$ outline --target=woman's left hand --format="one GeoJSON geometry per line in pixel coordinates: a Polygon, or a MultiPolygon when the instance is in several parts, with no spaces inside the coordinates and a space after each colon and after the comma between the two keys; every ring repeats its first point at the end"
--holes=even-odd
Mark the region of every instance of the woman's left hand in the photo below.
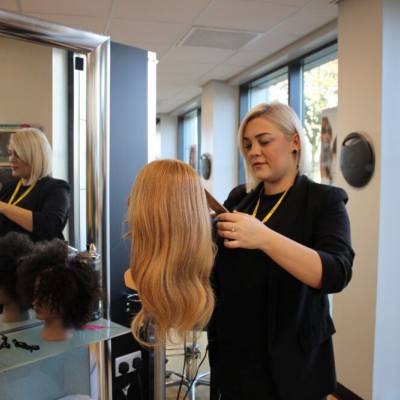
{"type": "Polygon", "coordinates": [[[258,249],[262,249],[268,239],[269,228],[253,216],[243,213],[234,211],[233,213],[223,213],[218,215],[217,231],[218,235],[225,239],[224,242],[225,247],[230,248],[258,249]]]}

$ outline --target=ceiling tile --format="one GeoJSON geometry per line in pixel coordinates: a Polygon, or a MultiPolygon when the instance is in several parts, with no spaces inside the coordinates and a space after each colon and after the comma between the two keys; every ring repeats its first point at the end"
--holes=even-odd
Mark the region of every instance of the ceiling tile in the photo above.
{"type": "Polygon", "coordinates": [[[18,6],[16,0],[0,0],[0,8],[4,10],[17,12],[19,11],[18,6]]]}
{"type": "Polygon", "coordinates": [[[232,65],[241,66],[244,68],[242,69],[249,67],[267,57],[266,53],[257,51],[240,51],[225,62],[226,65],[232,65]]]}
{"type": "Polygon", "coordinates": [[[263,52],[266,57],[294,42],[299,38],[299,35],[295,35],[286,33],[278,33],[272,32],[264,35],[260,38],[240,50],[245,51],[254,51],[263,52]]]}
{"type": "Polygon", "coordinates": [[[183,87],[181,87],[174,85],[165,84],[158,82],[157,83],[157,100],[167,100],[177,95],[178,95],[178,93],[182,91],[183,87]]]}
{"type": "Polygon", "coordinates": [[[164,55],[165,55],[169,48],[169,46],[167,45],[160,45],[143,41],[135,40],[135,38],[128,38],[131,40],[120,41],[122,40],[116,40],[116,39],[112,37],[112,40],[116,42],[124,44],[154,52],[156,53],[158,61],[164,55]]]}
{"type": "Polygon", "coordinates": [[[66,15],[100,17],[108,17],[111,8],[112,0],[67,0],[69,1],[61,0],[20,0],[23,13],[57,14],[66,15]]]}
{"type": "Polygon", "coordinates": [[[232,56],[235,52],[231,50],[227,50],[211,48],[199,47],[183,46],[181,47],[175,47],[168,51],[163,60],[173,60],[176,62],[186,62],[215,63],[220,63],[227,59],[228,57],[232,56]]]}
{"type": "Polygon", "coordinates": [[[244,2],[240,0],[215,0],[195,22],[196,25],[231,28],[236,29],[256,31],[255,30],[264,32],[267,31],[300,9],[299,7],[278,4],[268,3],[261,1],[248,1],[244,2]]]}
{"type": "Polygon", "coordinates": [[[157,75],[160,79],[165,78],[171,80],[176,78],[179,80],[180,78],[187,79],[197,79],[214,68],[217,64],[205,63],[189,63],[191,62],[184,63],[180,62],[176,63],[164,63],[162,59],[158,64],[157,71],[157,75]]]}
{"type": "Polygon", "coordinates": [[[222,64],[216,67],[206,74],[201,77],[199,81],[200,84],[203,85],[207,83],[208,81],[213,80],[227,80],[229,79],[243,70],[242,66],[222,64]]]}
{"type": "Polygon", "coordinates": [[[274,30],[275,33],[286,33],[299,36],[303,36],[315,30],[338,17],[338,8],[336,5],[327,3],[321,4],[321,0],[312,0],[307,6],[284,21],[278,26],[274,30]]]}
{"type": "Polygon", "coordinates": [[[125,43],[131,43],[135,41],[138,43],[144,42],[162,45],[172,45],[181,38],[190,27],[188,25],[154,22],[133,21],[125,19],[112,18],[109,29],[109,34],[113,40],[119,41],[125,43]]]}
{"type": "Polygon", "coordinates": [[[174,86],[180,90],[184,88],[186,86],[193,84],[194,80],[200,76],[202,75],[200,74],[188,75],[184,76],[180,75],[173,75],[166,73],[163,74],[158,71],[157,72],[157,85],[167,85],[174,86]]]}
{"type": "Polygon", "coordinates": [[[201,95],[202,89],[200,86],[187,86],[189,87],[185,87],[176,97],[177,98],[189,100],[197,96],[201,95]]]}
{"type": "Polygon", "coordinates": [[[178,23],[189,23],[195,19],[203,9],[207,7],[209,0],[148,0],[144,1],[118,0],[114,8],[112,16],[118,18],[126,18],[134,20],[171,22],[178,23]]]}
{"type": "MultiPolygon", "coordinates": [[[[239,0],[245,3],[254,2],[260,2],[273,3],[281,5],[288,5],[300,7],[304,6],[311,0],[239,0]]],[[[327,0],[318,0],[321,1],[329,1],[327,0]]]]}
{"type": "Polygon", "coordinates": [[[183,103],[181,103],[179,102],[175,100],[176,101],[169,101],[163,100],[159,102],[157,102],[157,108],[156,110],[157,114],[160,113],[168,113],[173,110],[175,109],[183,103]]]}
{"type": "Polygon", "coordinates": [[[172,97],[166,100],[157,101],[157,113],[166,113],[170,112],[188,102],[201,94],[201,87],[195,88],[191,89],[187,89],[189,90],[174,97],[172,97]]]}
{"type": "Polygon", "coordinates": [[[103,34],[106,26],[107,20],[106,18],[86,17],[67,16],[63,15],[27,13],[30,16],[70,27],[79,29],[94,33],[103,34]]]}

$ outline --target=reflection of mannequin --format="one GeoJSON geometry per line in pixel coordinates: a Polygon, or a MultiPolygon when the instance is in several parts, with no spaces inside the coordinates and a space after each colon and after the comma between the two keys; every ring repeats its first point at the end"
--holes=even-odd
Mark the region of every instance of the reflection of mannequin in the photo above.
{"type": "Polygon", "coordinates": [[[332,164],[333,159],[332,148],[332,129],[328,117],[322,117],[321,124],[321,144],[320,165],[321,181],[324,183],[333,183],[332,170],[333,165],[332,164]]]}
{"type": "Polygon", "coordinates": [[[163,342],[172,328],[181,339],[188,330],[204,328],[210,317],[214,306],[213,293],[209,281],[214,255],[208,209],[204,191],[199,178],[195,171],[187,164],[174,160],[159,160],[151,163],[144,167],[137,177],[132,189],[129,200],[128,221],[132,238],[130,269],[130,274],[140,297],[142,309],[132,323],[133,335],[143,343],[139,335],[141,327],[147,327],[149,323],[153,323],[157,330],[157,337],[163,342]]]}
{"type": "Polygon", "coordinates": [[[2,322],[17,322],[29,319],[28,309],[22,305],[16,290],[17,282],[17,270],[20,258],[31,252],[33,245],[29,238],[25,235],[12,232],[0,238],[0,302],[3,306],[2,322]]]}
{"type": "Polygon", "coordinates": [[[44,327],[42,333],[42,339],[52,341],[66,340],[72,336],[74,329],[78,329],[91,319],[92,312],[98,301],[100,292],[98,274],[89,266],[75,257],[69,258],[67,245],[63,241],[56,239],[52,241],[36,245],[32,254],[24,259],[20,265],[18,287],[26,302],[33,305],[38,319],[44,320],[44,327]]]}

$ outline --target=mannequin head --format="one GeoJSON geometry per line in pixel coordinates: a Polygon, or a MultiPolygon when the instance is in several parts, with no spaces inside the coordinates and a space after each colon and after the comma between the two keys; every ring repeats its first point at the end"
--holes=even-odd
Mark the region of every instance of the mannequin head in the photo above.
{"type": "Polygon", "coordinates": [[[140,334],[142,328],[146,328],[150,322],[157,331],[158,340],[163,342],[173,329],[178,338],[183,338],[188,331],[195,329],[201,330],[208,322],[214,307],[214,298],[210,283],[210,275],[214,258],[214,249],[212,240],[209,213],[204,190],[199,177],[190,165],[176,160],[159,160],[146,165],[137,176],[129,198],[128,221],[132,239],[130,267],[130,273],[143,307],[132,323],[133,334],[141,343],[145,342],[140,334]]]}
{"type": "Polygon", "coordinates": [[[23,305],[20,298],[17,293],[17,272],[21,258],[25,256],[32,251],[33,245],[28,236],[19,233],[11,232],[0,238],[0,302],[3,306],[3,311],[2,322],[16,322],[25,320],[29,318],[28,308],[23,305]]]}
{"type": "Polygon", "coordinates": [[[18,289],[27,304],[32,305],[38,318],[45,322],[42,334],[42,339],[53,341],[68,339],[72,334],[74,329],[78,329],[91,319],[94,308],[100,297],[100,285],[98,274],[84,262],[75,257],[68,257],[68,246],[62,241],[56,238],[54,241],[37,244],[30,256],[24,258],[19,271],[18,289]]]}

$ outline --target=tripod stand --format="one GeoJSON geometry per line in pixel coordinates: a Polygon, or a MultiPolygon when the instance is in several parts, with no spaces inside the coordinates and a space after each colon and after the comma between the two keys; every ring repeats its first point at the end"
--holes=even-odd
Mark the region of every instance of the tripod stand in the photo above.
{"type": "MultiPolygon", "coordinates": [[[[203,379],[211,373],[207,372],[200,374],[198,373],[199,365],[199,361],[201,358],[201,352],[199,346],[198,346],[195,332],[192,332],[192,340],[190,344],[185,346],[184,353],[178,353],[168,354],[171,356],[184,356],[184,369],[183,374],[166,369],[166,387],[176,387],[181,385],[186,388],[185,392],[190,389],[187,399],[194,400],[196,399],[196,387],[201,385],[205,386],[209,386],[210,384],[209,380],[203,379]]],[[[179,348],[169,348],[167,351],[182,350],[179,348]]]]}

